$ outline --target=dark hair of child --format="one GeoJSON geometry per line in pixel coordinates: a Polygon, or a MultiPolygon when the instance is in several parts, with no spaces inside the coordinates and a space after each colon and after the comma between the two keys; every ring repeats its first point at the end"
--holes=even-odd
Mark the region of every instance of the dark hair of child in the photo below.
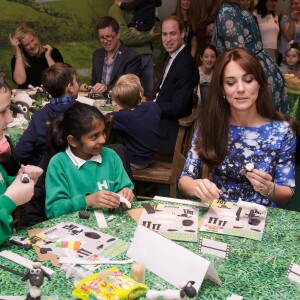
{"type": "Polygon", "coordinates": [[[54,98],[59,98],[64,96],[65,95],[65,91],[68,85],[69,84],[73,85],[73,81],[75,74],[76,76],[76,71],[73,67],[68,64],[64,63],[56,63],[47,69],[46,69],[42,76],[42,84],[44,89],[54,98]]]}
{"type": "Polygon", "coordinates": [[[105,122],[104,116],[95,106],[91,106],[80,102],[75,102],[74,105],[65,111],[64,115],[56,119],[53,123],[50,128],[51,134],[51,143],[56,151],[63,151],[68,147],[67,136],[72,135],[78,142],[84,134],[86,134],[93,129],[94,120],[105,122]]]}

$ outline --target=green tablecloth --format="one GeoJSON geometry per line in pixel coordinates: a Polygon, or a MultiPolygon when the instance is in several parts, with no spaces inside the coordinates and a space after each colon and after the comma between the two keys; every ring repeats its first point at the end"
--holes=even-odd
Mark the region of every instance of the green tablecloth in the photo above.
{"type": "MultiPolygon", "coordinates": [[[[266,225],[262,241],[258,241],[242,238],[202,232],[198,232],[198,240],[203,237],[228,243],[231,247],[231,251],[228,261],[208,254],[200,254],[205,258],[213,262],[218,273],[223,282],[220,287],[208,280],[204,280],[197,299],[224,300],[233,293],[243,296],[245,300],[261,299],[272,300],[277,299],[288,300],[295,300],[300,299],[300,286],[286,279],[285,275],[291,262],[300,264],[299,248],[300,244],[300,213],[281,209],[268,209],[266,225]],[[270,256],[276,254],[276,259],[268,263],[264,263],[270,256]]],[[[97,229],[94,215],[88,220],[78,219],[79,214],[75,213],[49,220],[35,227],[52,227],[56,223],[67,221],[73,221],[109,234],[130,242],[136,228],[136,224],[130,216],[126,214],[113,220],[107,229],[97,229]]],[[[73,279],[65,279],[65,274],[63,270],[54,267],[48,262],[42,264],[55,269],[56,273],[52,276],[51,281],[45,280],[43,287],[43,295],[59,295],[59,299],[72,299],[71,295],[73,279]]],[[[0,270],[0,295],[26,295],[28,282],[22,282],[19,276],[0,270]]],[[[173,287],[150,272],[146,270],[146,283],[149,288],[161,290],[173,287]]],[[[37,257],[34,250],[25,251],[13,246],[8,249],[34,261],[37,257]]],[[[24,273],[25,268],[0,257],[0,264],[10,267],[24,273]]],[[[188,242],[177,242],[200,256],[197,243],[188,242]]],[[[116,267],[129,276],[131,265],[120,265],[116,267]]],[[[200,219],[205,213],[207,208],[200,208],[200,219]]],[[[26,231],[20,231],[19,235],[27,235],[26,231]]],[[[127,259],[126,255],[120,255],[119,259],[127,259]]],[[[140,203],[136,203],[134,207],[140,207],[140,203]]],[[[106,264],[101,269],[110,268],[106,264]]],[[[2,246],[0,251],[8,248],[2,246]]]]}
{"type": "Polygon", "coordinates": [[[296,120],[300,121],[300,108],[299,104],[300,98],[300,90],[288,89],[288,99],[290,111],[290,115],[295,118],[296,118],[296,120]]]}

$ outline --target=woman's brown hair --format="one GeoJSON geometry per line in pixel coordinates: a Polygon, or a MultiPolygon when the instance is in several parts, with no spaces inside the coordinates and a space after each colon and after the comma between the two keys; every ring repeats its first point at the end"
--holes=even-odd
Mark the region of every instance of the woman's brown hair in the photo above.
{"type": "Polygon", "coordinates": [[[248,74],[252,74],[259,85],[258,97],[256,102],[256,106],[258,114],[265,118],[272,120],[287,120],[284,116],[276,111],[273,107],[271,96],[268,85],[268,82],[263,69],[261,65],[254,55],[246,50],[241,48],[235,48],[222,53],[217,59],[214,69],[214,73],[210,85],[207,97],[207,101],[204,103],[199,116],[199,120],[197,124],[198,134],[196,142],[197,150],[200,157],[210,166],[217,166],[223,161],[228,152],[230,109],[229,103],[227,101],[223,92],[223,81],[224,71],[229,62],[234,61],[240,65],[248,74]]]}

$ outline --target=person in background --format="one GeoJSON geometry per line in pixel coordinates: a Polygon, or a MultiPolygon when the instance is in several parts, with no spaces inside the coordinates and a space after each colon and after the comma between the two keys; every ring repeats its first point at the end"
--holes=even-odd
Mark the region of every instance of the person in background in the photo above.
{"type": "Polygon", "coordinates": [[[55,135],[56,144],[58,148],[67,150],[58,153],[52,157],[49,163],[46,174],[46,214],[48,218],[57,217],[69,213],[92,207],[115,208],[119,206],[120,200],[116,193],[120,194],[132,203],[134,199],[133,191],[134,187],[125,170],[119,157],[113,150],[103,147],[106,139],[105,132],[105,120],[103,115],[96,107],[77,102],[73,106],[68,109],[61,118],[60,122],[56,122],[55,135]]]}
{"type": "Polygon", "coordinates": [[[215,31],[215,17],[218,6],[216,1],[191,0],[191,14],[193,15],[192,19],[196,21],[196,25],[197,47],[201,53],[208,43],[212,43],[214,37],[215,31]]]}
{"type": "Polygon", "coordinates": [[[41,86],[41,80],[43,72],[49,67],[58,62],[63,62],[63,58],[59,50],[49,45],[42,45],[33,29],[28,26],[24,23],[17,27],[13,36],[9,33],[9,40],[14,53],[11,61],[12,79],[17,84],[19,89],[26,89],[30,85],[35,86],[33,87],[41,86]]]}
{"type": "Polygon", "coordinates": [[[212,77],[213,71],[214,66],[217,58],[217,52],[215,46],[211,44],[208,44],[200,53],[200,64],[198,68],[199,70],[200,81],[199,85],[200,93],[201,98],[200,98],[202,105],[204,101],[205,101],[207,93],[208,88],[212,77]]]}
{"type": "Polygon", "coordinates": [[[279,34],[279,23],[277,13],[276,15],[277,0],[259,0],[257,4],[253,13],[257,20],[260,32],[263,45],[263,48],[268,55],[275,61],[277,61],[278,36],[279,34]]]}
{"type": "MultiPolygon", "coordinates": [[[[0,244],[4,243],[12,233],[12,229],[11,224],[13,220],[11,213],[15,210],[16,206],[19,206],[29,201],[33,194],[35,184],[38,178],[44,171],[38,167],[28,165],[24,166],[22,165],[16,177],[10,175],[9,177],[0,163],[0,178],[1,176],[0,185],[0,244]],[[25,172],[30,178],[28,183],[22,183],[22,176],[25,172]]],[[[4,137],[3,133],[9,123],[13,121],[10,111],[11,93],[2,76],[0,78],[0,129],[1,127],[0,141],[4,137]]]]}
{"type": "Polygon", "coordinates": [[[151,101],[142,101],[143,95],[143,90],[139,78],[133,74],[128,74],[120,77],[116,83],[112,91],[112,100],[116,103],[113,114],[114,116],[113,128],[119,132],[123,138],[123,144],[127,149],[130,163],[132,169],[140,169],[145,168],[154,161],[154,156],[158,149],[158,142],[160,119],[160,110],[157,104],[151,101]]]}
{"type": "Polygon", "coordinates": [[[243,9],[250,10],[248,11],[253,12],[255,8],[254,0],[240,0],[239,5],[240,3],[241,8],[243,9]]]}
{"type": "Polygon", "coordinates": [[[293,74],[297,77],[300,77],[300,47],[298,43],[294,43],[290,44],[286,52],[285,58],[283,62],[281,63],[280,68],[282,73],[285,74],[293,74]]]}
{"type": "Polygon", "coordinates": [[[294,195],[295,187],[295,165],[296,131],[299,135],[299,128],[289,116],[279,113],[273,108],[270,94],[268,88],[268,82],[263,69],[260,63],[253,54],[241,48],[236,48],[225,52],[218,57],[208,96],[209,101],[205,102],[200,113],[189,154],[179,182],[179,188],[186,196],[194,196],[203,200],[219,199],[236,202],[240,198],[245,201],[273,207],[287,204],[294,195]],[[201,179],[201,169],[204,162],[212,169],[212,180],[206,179],[201,179]]]}
{"type": "Polygon", "coordinates": [[[27,128],[16,145],[13,152],[15,156],[21,163],[38,165],[39,162],[46,150],[46,142],[45,123],[54,119],[65,112],[65,110],[74,104],[78,95],[79,87],[76,78],[76,72],[74,68],[65,63],[55,63],[43,73],[42,82],[44,88],[52,97],[49,103],[42,108],[33,113],[29,124],[27,128]]]}
{"type": "MultiPolygon", "coordinates": [[[[107,16],[100,19],[97,25],[97,30],[99,39],[102,44],[102,48],[98,49],[93,53],[92,64],[92,91],[95,93],[105,93],[106,95],[112,90],[113,86],[120,76],[126,74],[131,73],[139,75],[141,71],[141,62],[137,53],[124,45],[120,40],[119,24],[114,18],[107,16]]],[[[80,91],[88,91],[88,85],[83,83],[80,87],[80,91]]]]}
{"type": "Polygon", "coordinates": [[[162,5],[162,1],[160,0],[133,0],[129,2],[120,0],[117,3],[119,4],[121,9],[125,11],[129,11],[133,10],[134,12],[133,22],[132,22],[128,25],[135,28],[139,31],[141,32],[150,31],[153,27],[155,23],[155,17],[156,7],[160,7],[162,5]]]}
{"type": "Polygon", "coordinates": [[[154,28],[146,32],[142,32],[138,31],[134,28],[128,26],[128,25],[132,19],[132,14],[129,12],[122,11],[118,4],[118,0],[115,0],[113,5],[110,7],[108,15],[114,18],[118,22],[120,29],[120,38],[123,43],[128,47],[137,52],[139,56],[141,65],[141,72],[139,75],[144,91],[145,96],[148,96],[153,88],[154,74],[154,67],[152,51],[151,40],[158,34],[154,32],[154,28]]]}
{"type": "MultiPolygon", "coordinates": [[[[219,54],[229,49],[240,47],[245,49],[254,53],[262,65],[268,79],[270,91],[272,95],[273,104],[275,109],[283,113],[289,113],[288,96],[284,78],[276,62],[264,51],[259,32],[258,26],[254,16],[247,10],[243,10],[239,5],[239,0],[223,0],[219,6],[219,9],[216,18],[216,47],[219,54]]],[[[210,2],[215,0],[206,0],[210,2]]]]}
{"type": "Polygon", "coordinates": [[[198,68],[199,70],[200,80],[200,84],[204,83],[208,83],[211,81],[213,70],[217,57],[217,52],[215,46],[211,44],[207,44],[207,45],[204,49],[200,54],[200,62],[201,62],[198,68]]]}
{"type": "Polygon", "coordinates": [[[290,14],[282,16],[280,23],[281,34],[280,39],[279,52],[280,52],[282,56],[282,60],[284,60],[286,51],[288,47],[289,42],[293,41],[300,44],[300,0],[291,0],[290,3],[290,14]]]}
{"type": "Polygon", "coordinates": [[[197,22],[193,20],[194,16],[192,12],[191,5],[191,0],[177,0],[177,3],[175,13],[172,15],[176,15],[179,19],[183,21],[185,30],[185,33],[184,42],[193,57],[195,57],[197,50],[196,26],[197,22]]]}
{"type": "Polygon", "coordinates": [[[199,84],[199,72],[195,61],[187,48],[184,44],[184,36],[185,34],[183,21],[176,16],[172,15],[165,18],[162,22],[162,42],[167,54],[163,68],[160,73],[159,78],[148,99],[156,102],[160,109],[161,113],[161,119],[159,133],[158,152],[167,155],[173,154],[177,137],[179,127],[178,123],[178,119],[188,116],[192,113],[194,88],[199,84]]]}

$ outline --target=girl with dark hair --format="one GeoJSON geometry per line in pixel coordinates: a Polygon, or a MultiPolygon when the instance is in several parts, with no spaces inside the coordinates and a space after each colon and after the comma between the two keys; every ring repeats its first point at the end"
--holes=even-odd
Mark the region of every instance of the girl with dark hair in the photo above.
{"type": "Polygon", "coordinates": [[[200,77],[199,88],[200,103],[202,103],[205,101],[210,82],[213,74],[213,71],[217,56],[217,52],[215,46],[211,44],[207,44],[204,48],[204,49],[200,51],[200,64],[198,68],[200,77]]]}
{"type": "Polygon", "coordinates": [[[46,176],[46,215],[50,218],[84,209],[88,206],[108,208],[115,208],[119,206],[120,202],[119,197],[114,193],[117,193],[124,197],[132,204],[134,196],[132,191],[134,187],[125,170],[121,160],[115,152],[108,148],[103,148],[106,139],[105,132],[105,124],[104,117],[100,111],[95,107],[78,102],[66,111],[60,121],[55,122],[55,144],[56,149],[67,149],[53,156],[49,163],[46,176]]]}
{"type": "Polygon", "coordinates": [[[194,134],[193,143],[179,182],[179,189],[188,196],[195,196],[203,200],[211,200],[218,198],[227,201],[237,201],[239,197],[246,201],[274,207],[288,203],[294,194],[295,184],[295,159],[296,135],[292,128],[296,124],[285,121],[286,117],[279,113],[273,108],[267,80],[262,67],[254,55],[241,48],[237,48],[225,52],[218,57],[208,95],[209,101],[205,102],[200,114],[197,129],[194,134]],[[205,179],[201,179],[201,171],[203,161],[213,170],[212,181],[205,179]]]}

